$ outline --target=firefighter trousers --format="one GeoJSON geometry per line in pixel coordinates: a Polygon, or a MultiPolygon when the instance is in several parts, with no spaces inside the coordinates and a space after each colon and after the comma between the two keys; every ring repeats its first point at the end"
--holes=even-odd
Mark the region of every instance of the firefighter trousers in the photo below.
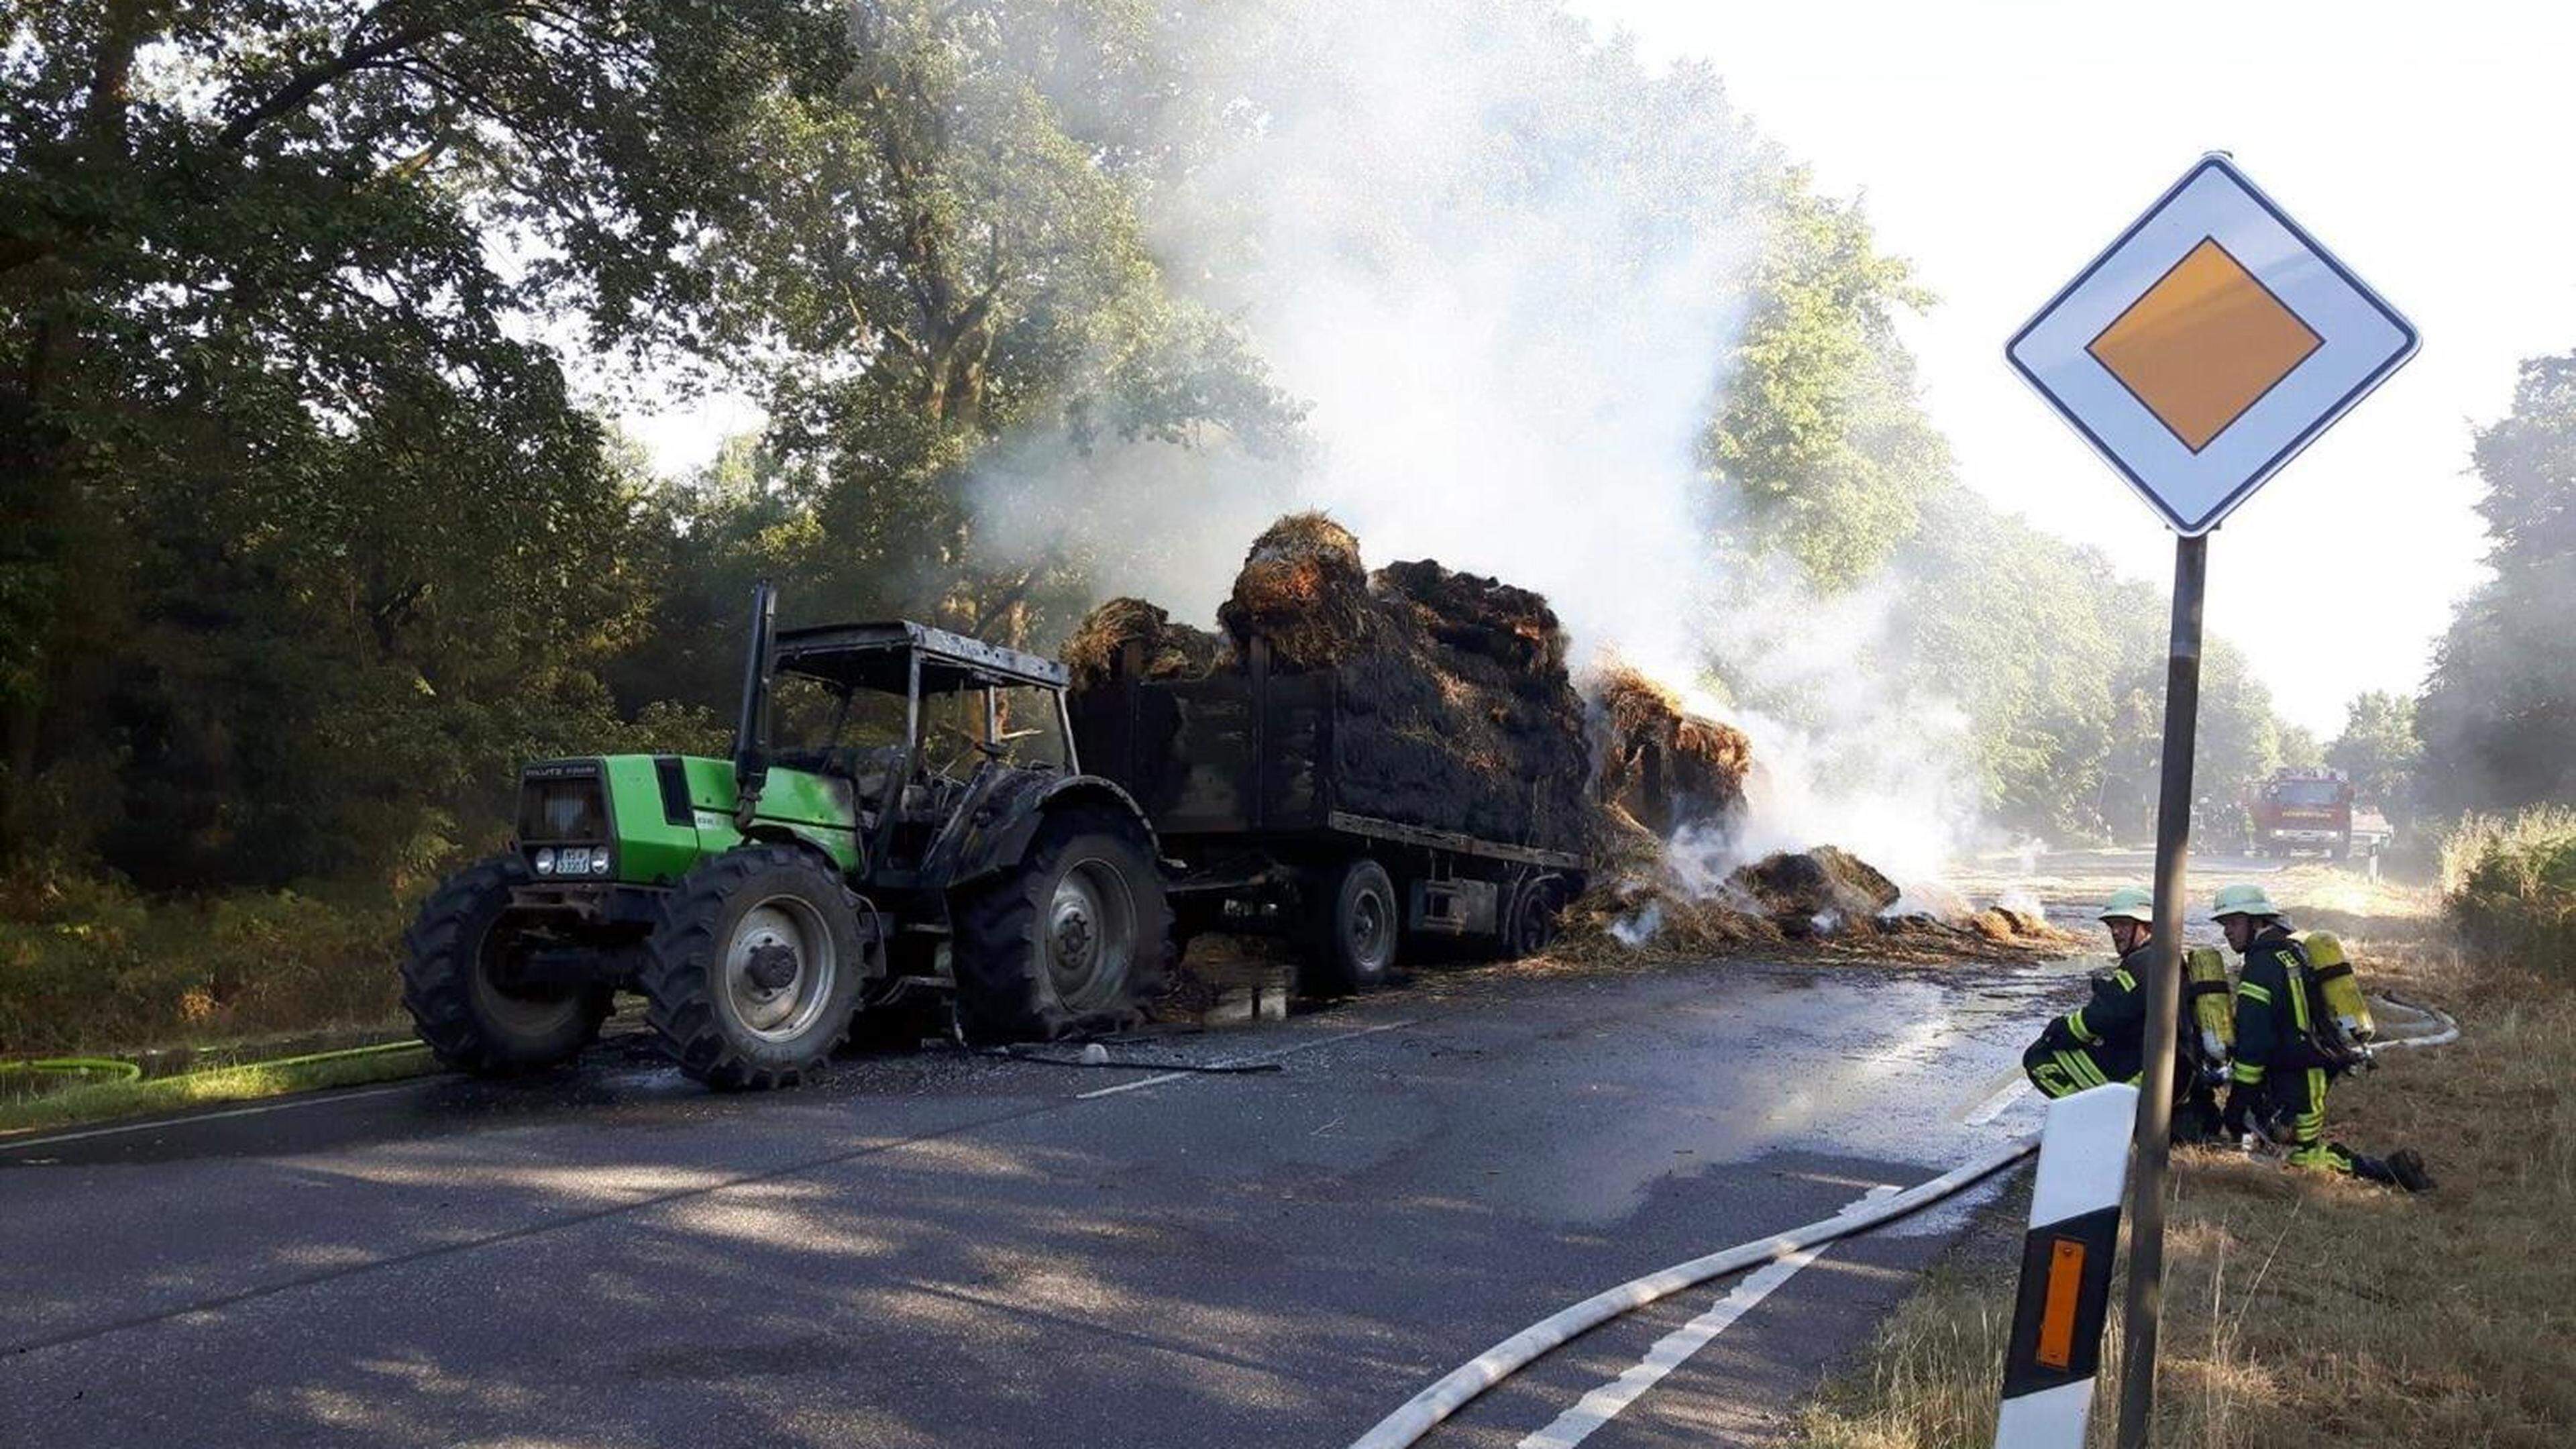
{"type": "MultiPolygon", "coordinates": [[[[2112,1080],[2095,1057],[2081,1045],[2057,1045],[2044,1038],[2026,1051],[2023,1063],[2027,1077],[2043,1096],[2053,1100],[2108,1083],[2112,1080]]],[[[2214,1090],[2199,1077],[2189,1062],[2177,1062],[2171,1136],[2178,1142],[2209,1141],[2218,1135],[2219,1112],[2214,1090]]],[[[2141,1084],[2142,1072],[2120,1079],[2133,1086],[2141,1084]]]]}
{"type": "Polygon", "coordinates": [[[2382,1181],[2395,1181],[2385,1162],[2353,1152],[2343,1144],[2324,1138],[2325,1104],[2332,1074],[2324,1067],[2276,1070],[2268,1075],[2264,1090],[2268,1121],[2266,1135],[2287,1149],[2291,1165],[2382,1181]]]}

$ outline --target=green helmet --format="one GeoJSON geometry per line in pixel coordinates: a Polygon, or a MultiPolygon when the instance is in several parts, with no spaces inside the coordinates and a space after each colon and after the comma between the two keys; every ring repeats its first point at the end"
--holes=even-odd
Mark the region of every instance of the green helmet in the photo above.
{"type": "Polygon", "coordinates": [[[2217,891],[2213,907],[2213,918],[2223,918],[2230,915],[2242,915],[2260,917],[2279,917],[2285,913],[2270,901],[2264,888],[2255,884],[2231,884],[2217,891]]]}
{"type": "Polygon", "coordinates": [[[2106,923],[2118,920],[2127,920],[2153,925],[2153,895],[2148,888],[2128,885],[2113,892],[2101,909],[2098,919],[2106,923]]]}

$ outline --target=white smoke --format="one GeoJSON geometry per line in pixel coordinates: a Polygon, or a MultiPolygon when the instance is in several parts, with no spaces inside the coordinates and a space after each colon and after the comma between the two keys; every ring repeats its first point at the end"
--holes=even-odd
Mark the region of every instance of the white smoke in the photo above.
{"type": "Polygon", "coordinates": [[[1375,561],[1429,557],[1545,592],[1581,642],[1611,642],[1664,675],[1684,673],[1696,654],[1688,620],[1706,577],[1710,495],[1693,459],[1741,313],[1759,224],[1716,201],[1755,160],[1760,144],[1716,99],[1687,113],[1699,132],[1660,140],[1710,157],[1700,194],[1657,195],[1672,180],[1646,156],[1601,153],[1619,125],[1568,112],[1603,94],[1587,66],[1633,63],[1566,45],[1562,18],[1542,5],[1425,0],[1400,6],[1321,0],[1272,11],[1203,43],[1208,82],[1258,116],[1240,140],[1153,207],[1150,235],[1174,273],[1246,327],[1281,388],[1313,405],[1307,423],[1320,448],[1300,493],[1354,529],[1375,561]]]}
{"type": "Polygon", "coordinates": [[[1733,575],[1721,587],[1722,601],[1703,618],[1703,642],[1725,661],[1738,695],[1769,706],[1734,703],[1725,714],[1753,740],[1756,769],[1748,781],[1746,817],[1733,842],[1738,863],[1776,852],[1833,843],[1854,851],[1910,891],[1932,886],[1976,827],[1980,796],[1968,762],[1969,718],[1952,700],[1920,689],[1889,664],[1903,592],[1890,578],[1828,597],[1817,593],[1788,561],[1772,559],[1733,575]]]}
{"type": "Polygon", "coordinates": [[[1908,881],[1936,873],[1972,803],[1955,763],[1963,722],[1955,708],[1911,696],[1865,663],[1888,633],[1888,590],[1819,598],[1789,564],[1720,563],[1722,490],[1698,454],[1743,316],[1765,221],[1761,200],[1785,161],[1727,106],[1713,76],[1687,66],[1650,78],[1623,49],[1568,40],[1572,21],[1544,0],[1280,0],[1268,5],[1206,7],[1173,36],[1174,56],[1233,121],[1232,139],[1145,202],[1150,244],[1174,285],[1239,322],[1278,388],[1307,403],[1313,453],[1293,478],[1218,451],[1140,442],[1077,455],[1055,438],[1022,439],[984,464],[979,499],[990,539],[1085,554],[1101,592],[1144,594],[1192,622],[1208,623],[1252,535],[1286,506],[1324,507],[1358,534],[1372,562],[1429,557],[1547,594],[1585,658],[1606,647],[1683,693],[1686,704],[1745,727],[1761,765],[1744,828],[1724,840],[1675,842],[1677,865],[1717,887],[1734,865],[1772,850],[1839,842],[1908,881]],[[1041,510],[1031,500],[1072,486],[1088,491],[1085,509],[1041,510]],[[1705,688],[1703,670],[1723,659],[1729,698],[1705,688]]]}

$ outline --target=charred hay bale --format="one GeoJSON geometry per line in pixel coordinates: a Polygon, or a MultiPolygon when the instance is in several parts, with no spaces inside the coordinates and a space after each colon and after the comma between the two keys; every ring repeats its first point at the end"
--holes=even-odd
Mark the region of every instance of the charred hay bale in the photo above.
{"type": "Polygon", "coordinates": [[[1062,657],[1071,672],[1071,688],[1080,690],[1098,687],[1115,677],[1122,653],[1131,642],[1142,647],[1143,661],[1140,679],[1203,678],[1217,668],[1225,643],[1217,634],[1170,620],[1166,610],[1134,597],[1117,597],[1097,606],[1078,624],[1064,646],[1062,657]]]}
{"type": "Polygon", "coordinates": [[[1649,829],[1667,837],[1689,824],[1732,818],[1744,805],[1744,778],[1751,765],[1749,740],[1732,726],[1687,713],[1671,691],[1629,665],[1605,665],[1592,684],[1599,770],[1596,791],[1605,805],[1615,805],[1649,829]]]}
{"type": "Polygon", "coordinates": [[[1778,852],[1736,871],[1730,882],[1748,893],[1786,934],[1794,938],[1829,932],[1847,921],[1870,921],[1895,903],[1901,892],[1886,876],[1848,852],[1829,845],[1802,852],[1778,852]]]}
{"type": "MultiPolygon", "coordinates": [[[[1245,669],[1258,639],[1266,642],[1272,670],[1284,674],[1331,673],[1337,707],[1330,724],[1332,786],[1338,807],[1413,825],[1562,850],[1585,849],[1592,827],[1589,742],[1585,709],[1564,669],[1562,631],[1542,596],[1488,579],[1451,573],[1435,563],[1397,565],[1373,585],[1353,534],[1320,512],[1283,517],[1256,540],[1218,617],[1232,648],[1216,669],[1245,669]]],[[[1128,601],[1095,613],[1068,649],[1077,689],[1096,684],[1128,640],[1173,628],[1149,605],[1128,601]]],[[[1184,639],[1173,653],[1191,661],[1184,639]]]]}
{"type": "Polygon", "coordinates": [[[1446,649],[1497,663],[1512,674],[1544,685],[1564,676],[1567,645],[1563,626],[1543,596],[1488,577],[1450,571],[1431,559],[1392,563],[1371,575],[1372,592],[1389,607],[1411,610],[1419,627],[1446,649]]]}
{"type": "Polygon", "coordinates": [[[1555,705],[1510,692],[1468,692],[1462,701],[1451,678],[1401,654],[1375,653],[1345,661],[1338,672],[1342,709],[1333,726],[1338,797],[1347,808],[1407,823],[1465,832],[1485,838],[1563,850],[1585,849],[1593,824],[1585,783],[1588,765],[1581,721],[1570,696],[1555,705]]]}
{"type": "Polygon", "coordinates": [[[1246,654],[1255,635],[1268,639],[1274,666],[1294,672],[1326,668],[1371,645],[1375,616],[1356,536],[1325,514],[1312,511],[1284,516],[1257,537],[1218,616],[1239,654],[1246,654]]]}

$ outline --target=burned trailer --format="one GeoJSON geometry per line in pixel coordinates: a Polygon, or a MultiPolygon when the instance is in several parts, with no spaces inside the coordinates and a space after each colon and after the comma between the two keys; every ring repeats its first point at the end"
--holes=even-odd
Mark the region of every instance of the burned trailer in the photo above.
{"type": "Polygon", "coordinates": [[[1513,839],[1479,831],[1478,796],[1540,801],[1565,793],[1557,779],[1446,780],[1439,767],[1456,752],[1406,746],[1438,721],[1390,721],[1382,677],[1361,676],[1358,660],[1301,670],[1277,668],[1269,639],[1252,634],[1226,667],[1198,676],[1156,677],[1145,643],[1131,641],[1069,697],[1074,734],[1087,767],[1122,786],[1143,807],[1170,864],[1169,893],[1180,938],[1211,931],[1278,935],[1300,946],[1302,991],[1323,996],[1365,991],[1383,981],[1407,944],[1452,943],[1511,958],[1534,953],[1552,937],[1560,912],[1585,888],[1587,822],[1579,810],[1526,811],[1513,839]]]}

